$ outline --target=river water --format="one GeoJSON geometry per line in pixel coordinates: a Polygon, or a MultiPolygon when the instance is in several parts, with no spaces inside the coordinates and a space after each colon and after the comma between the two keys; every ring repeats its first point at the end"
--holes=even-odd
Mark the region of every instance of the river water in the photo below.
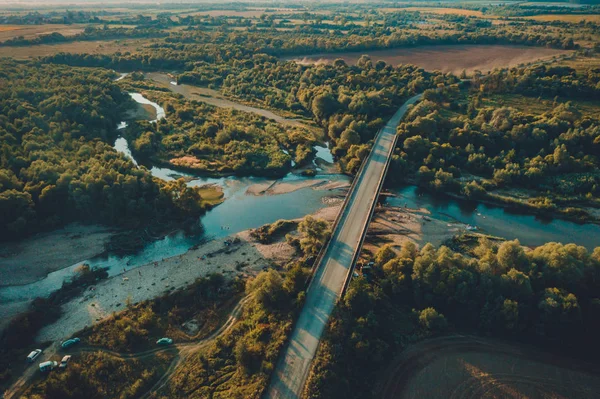
{"type": "Polygon", "coordinates": [[[529,214],[511,212],[501,207],[471,201],[454,199],[446,196],[433,195],[419,189],[415,186],[410,185],[388,190],[396,196],[386,198],[386,203],[393,206],[416,208],[424,208],[430,211],[433,218],[461,223],[477,227],[477,231],[495,236],[511,239],[518,238],[523,245],[532,246],[538,246],[548,242],[575,243],[586,247],[589,251],[600,245],[600,225],[594,224],[581,224],[559,219],[546,220],[529,214]]]}
{"type": "MultiPolygon", "coordinates": [[[[216,184],[222,187],[226,200],[218,206],[210,210],[198,220],[198,229],[192,234],[177,231],[151,243],[135,254],[122,257],[111,254],[82,261],[76,264],[49,274],[46,278],[31,284],[0,288],[0,304],[30,300],[38,296],[46,296],[61,286],[63,281],[73,275],[74,269],[83,263],[100,267],[107,267],[110,275],[118,275],[125,268],[129,269],[162,259],[184,253],[190,248],[208,240],[221,238],[250,228],[254,228],[281,219],[296,219],[315,212],[326,205],[324,199],[331,195],[331,191],[305,188],[285,194],[256,196],[245,193],[250,186],[267,182],[266,178],[252,177],[225,177],[217,178],[203,177],[166,168],[151,167],[150,171],[154,177],[169,180],[186,177],[190,186],[199,186],[207,184],[216,184]]],[[[548,241],[573,242],[591,249],[600,244],[600,226],[591,224],[582,225],[562,220],[545,221],[530,215],[515,214],[498,207],[453,199],[421,192],[414,186],[406,186],[390,190],[395,196],[385,199],[389,205],[428,209],[434,218],[477,226],[481,232],[510,239],[518,238],[523,245],[536,246],[548,241]]],[[[314,180],[349,181],[348,177],[341,175],[320,175],[308,177],[290,173],[280,181],[287,182],[314,180]]],[[[129,157],[137,165],[124,138],[118,138],[115,143],[115,149],[129,157]]],[[[164,109],[139,95],[131,95],[137,102],[151,105],[157,109],[157,119],[165,118],[164,109]]],[[[329,162],[334,161],[328,147],[317,147],[317,156],[329,162]]]]}

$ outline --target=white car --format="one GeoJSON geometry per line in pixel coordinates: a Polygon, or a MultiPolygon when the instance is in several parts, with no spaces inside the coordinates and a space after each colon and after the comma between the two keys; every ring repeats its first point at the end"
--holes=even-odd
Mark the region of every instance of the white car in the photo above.
{"type": "Polygon", "coordinates": [[[71,358],[71,355],[65,355],[62,359],[58,367],[60,368],[58,369],[65,369],[67,366],[71,358]]]}
{"type": "Polygon", "coordinates": [[[27,361],[28,363],[32,363],[39,357],[42,352],[42,349],[34,349],[27,357],[27,361]]]}
{"type": "Polygon", "coordinates": [[[41,372],[48,372],[54,369],[58,364],[56,361],[47,361],[39,364],[39,368],[41,372]]]}

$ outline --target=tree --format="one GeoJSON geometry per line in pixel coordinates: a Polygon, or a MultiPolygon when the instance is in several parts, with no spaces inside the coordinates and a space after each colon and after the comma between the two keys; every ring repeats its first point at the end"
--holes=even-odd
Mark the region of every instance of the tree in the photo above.
{"type": "Polygon", "coordinates": [[[316,255],[328,238],[330,233],[327,222],[321,219],[316,219],[311,216],[307,216],[298,226],[298,230],[301,236],[300,241],[300,246],[305,255],[316,255]]]}
{"type": "Polygon", "coordinates": [[[375,261],[378,266],[382,266],[397,256],[392,247],[390,244],[386,244],[379,249],[375,257],[375,261]]]}
{"type": "Polygon", "coordinates": [[[500,268],[499,273],[503,273],[510,269],[524,270],[528,264],[527,258],[518,240],[514,240],[512,241],[506,241],[502,243],[498,249],[497,257],[500,268]]]}
{"type": "Polygon", "coordinates": [[[446,330],[447,326],[447,322],[443,314],[439,313],[433,308],[429,307],[420,311],[418,317],[420,326],[425,330],[427,334],[435,334],[440,333],[446,330]]]}

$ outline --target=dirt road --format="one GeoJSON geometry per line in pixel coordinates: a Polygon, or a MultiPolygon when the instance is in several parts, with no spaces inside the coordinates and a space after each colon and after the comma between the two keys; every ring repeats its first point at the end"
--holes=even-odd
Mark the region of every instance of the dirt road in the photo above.
{"type": "Polygon", "coordinates": [[[598,367],[540,351],[535,348],[507,342],[472,336],[455,335],[426,340],[410,347],[400,354],[382,378],[374,393],[374,397],[386,399],[401,399],[424,398],[428,399],[531,398],[572,398],[590,399],[595,398],[600,390],[600,379],[598,367]]]}
{"type": "Polygon", "coordinates": [[[420,99],[419,95],[409,99],[394,115],[380,132],[377,137],[370,154],[349,193],[339,221],[307,292],[306,302],[300,315],[289,342],[276,368],[265,398],[299,398],[302,391],[322,334],[335,304],[341,294],[348,276],[352,271],[353,255],[358,252],[362,243],[363,233],[368,225],[372,209],[379,193],[380,185],[386,171],[387,162],[392,153],[395,142],[396,128],[409,106],[420,99]]]}
{"type": "Polygon", "coordinates": [[[296,119],[284,117],[272,111],[247,105],[230,100],[226,98],[218,91],[186,84],[174,84],[175,79],[170,77],[164,73],[152,72],[145,75],[155,82],[169,89],[173,92],[180,94],[189,99],[200,101],[222,108],[231,108],[240,111],[257,114],[266,118],[271,119],[279,123],[287,125],[309,127],[303,122],[296,119]]]}
{"type": "MultiPolygon", "coordinates": [[[[251,296],[246,296],[234,307],[225,323],[208,337],[191,342],[175,344],[170,346],[158,347],[145,351],[134,353],[122,353],[97,347],[87,346],[76,347],[66,352],[68,354],[73,354],[89,352],[102,352],[114,357],[124,360],[131,359],[137,359],[139,360],[154,356],[159,353],[164,352],[175,352],[176,354],[167,370],[142,398],[148,398],[155,392],[165,386],[169,381],[173,373],[190,355],[207,346],[218,337],[227,332],[237,321],[242,313],[243,307],[251,296]]],[[[26,371],[4,394],[4,399],[17,398],[21,396],[28,384],[38,371],[37,367],[31,366],[26,371]]],[[[58,341],[44,351],[44,358],[47,359],[58,353],[59,347],[58,341]]]]}

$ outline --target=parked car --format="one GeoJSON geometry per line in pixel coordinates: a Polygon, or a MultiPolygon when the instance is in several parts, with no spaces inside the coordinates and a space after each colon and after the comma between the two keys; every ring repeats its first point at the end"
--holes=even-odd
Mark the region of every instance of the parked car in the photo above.
{"type": "Polygon", "coordinates": [[[67,340],[62,343],[61,346],[64,349],[66,349],[80,342],[80,339],[78,338],[73,338],[68,340],[67,340]]]}
{"type": "Polygon", "coordinates": [[[58,367],[60,368],[58,369],[65,369],[67,366],[71,358],[71,355],[65,355],[62,359],[58,367]]]}
{"type": "Polygon", "coordinates": [[[52,370],[59,364],[55,361],[47,361],[39,364],[39,368],[41,372],[47,372],[52,370]]]}
{"type": "Polygon", "coordinates": [[[42,352],[42,349],[34,349],[27,357],[27,362],[32,363],[39,357],[42,352]]]}
{"type": "Polygon", "coordinates": [[[174,341],[170,338],[165,338],[167,337],[159,339],[156,343],[159,345],[171,345],[173,342],[174,341]]]}

